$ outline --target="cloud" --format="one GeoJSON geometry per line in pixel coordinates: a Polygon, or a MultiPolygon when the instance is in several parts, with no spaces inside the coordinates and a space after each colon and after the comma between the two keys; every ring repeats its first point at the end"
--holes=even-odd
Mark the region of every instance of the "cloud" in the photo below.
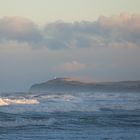
{"type": "Polygon", "coordinates": [[[14,40],[8,40],[10,41],[6,41],[0,42],[0,54],[3,53],[4,54],[5,53],[9,53],[7,52],[12,53],[18,53],[29,52],[31,50],[31,46],[27,43],[26,42],[24,43],[25,42],[20,43],[22,42],[19,43],[18,41],[14,40]]]}
{"type": "Polygon", "coordinates": [[[139,30],[140,32],[140,15],[130,15],[127,13],[121,13],[120,15],[116,15],[109,17],[101,16],[98,21],[101,26],[107,27],[112,28],[110,27],[117,28],[118,28],[129,31],[137,31],[139,30]]]}
{"type": "Polygon", "coordinates": [[[82,48],[97,47],[95,48],[110,47],[116,47],[116,44],[119,44],[118,47],[139,47],[140,45],[140,15],[130,15],[126,13],[122,13],[122,14],[109,17],[101,16],[98,20],[93,22],[87,21],[68,23],[62,21],[58,21],[51,23],[47,24],[43,27],[40,27],[30,20],[25,18],[17,17],[5,17],[0,19],[0,42],[13,40],[19,42],[29,44],[33,48],[38,48],[61,49],[82,48]]]}
{"type": "Polygon", "coordinates": [[[101,16],[97,21],[93,22],[86,21],[70,23],[58,22],[60,21],[49,24],[47,24],[45,28],[45,33],[48,44],[48,47],[57,48],[66,48],[81,47],[79,48],[88,47],[107,47],[114,43],[117,44],[122,44],[118,46],[123,46],[127,47],[126,44],[134,44],[134,46],[139,46],[140,44],[140,15],[130,15],[126,13],[122,13],[122,14],[110,17],[107,17],[101,16]]]}
{"type": "Polygon", "coordinates": [[[18,17],[10,17],[0,18],[0,85],[0,89],[5,91],[8,89],[26,89],[31,85],[36,82],[40,81],[45,81],[54,77],[63,77],[67,76],[82,77],[89,77],[98,81],[119,80],[140,80],[140,62],[139,64],[140,56],[140,23],[139,25],[140,17],[137,15],[130,15],[124,14],[116,16],[108,17],[101,17],[94,22],[85,21],[70,23],[59,21],[47,24],[43,28],[37,25],[29,19],[18,17]],[[41,48],[39,49],[33,49],[35,48],[41,48]]]}
{"type": "Polygon", "coordinates": [[[60,71],[65,72],[63,71],[68,72],[74,72],[82,70],[86,67],[86,65],[76,61],[71,61],[73,62],[67,62],[61,65],[54,68],[52,69],[55,71],[59,71],[62,72],[60,71]]]}
{"type": "Polygon", "coordinates": [[[25,42],[29,43],[34,42],[34,43],[40,40],[41,38],[41,34],[39,29],[35,23],[34,23],[30,20],[25,18],[19,17],[5,17],[0,19],[0,39],[1,41],[5,40],[3,41],[11,40],[15,40],[21,42],[25,42]]]}

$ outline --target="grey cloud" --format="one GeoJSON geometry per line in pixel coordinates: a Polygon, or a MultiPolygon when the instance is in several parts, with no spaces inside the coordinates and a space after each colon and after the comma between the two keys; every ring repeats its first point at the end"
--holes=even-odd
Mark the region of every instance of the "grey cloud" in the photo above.
{"type": "Polygon", "coordinates": [[[93,47],[97,46],[98,47],[103,46],[107,46],[113,43],[121,43],[125,45],[128,43],[133,43],[138,46],[140,45],[140,16],[138,15],[131,15],[124,13],[117,16],[107,17],[100,17],[98,20],[94,22],[90,22],[86,21],[70,23],[58,22],[46,25],[45,31],[47,37],[51,37],[53,39],[47,41],[50,42],[55,40],[59,40],[64,43],[62,46],[60,42],[57,47],[64,47],[65,43],[65,47],[70,47],[72,41],[76,47],[93,47]]]}
{"type": "Polygon", "coordinates": [[[105,34],[106,32],[106,34],[109,38],[109,42],[115,42],[113,41],[122,42],[129,42],[137,44],[139,47],[140,43],[140,39],[139,41],[140,35],[140,15],[130,15],[126,13],[123,13],[119,15],[115,15],[110,17],[106,17],[102,16],[98,19],[98,23],[102,29],[106,29],[105,34]]]}
{"type": "Polygon", "coordinates": [[[29,19],[18,17],[5,17],[0,19],[0,40],[16,40],[20,42],[26,42],[30,43],[33,42],[33,43],[41,40],[42,36],[41,38],[41,33],[39,29],[36,24],[35,24],[31,21],[29,19]]]}
{"type": "Polygon", "coordinates": [[[117,46],[123,46],[127,47],[127,46],[131,47],[136,46],[140,46],[140,16],[138,15],[134,15],[124,14],[124,13],[117,16],[107,17],[100,17],[97,21],[93,22],[85,21],[70,23],[66,23],[62,21],[59,21],[47,24],[46,25],[45,27],[39,28],[36,24],[29,20],[24,18],[14,17],[8,17],[0,19],[0,41],[5,40],[15,40],[19,42],[26,42],[27,44],[31,44],[32,48],[34,48],[39,47],[37,48],[46,47],[52,49],[72,48],[77,47],[77,48],[96,47],[100,48],[101,47],[109,47],[113,46],[114,48],[113,44],[120,44],[117,46]]]}

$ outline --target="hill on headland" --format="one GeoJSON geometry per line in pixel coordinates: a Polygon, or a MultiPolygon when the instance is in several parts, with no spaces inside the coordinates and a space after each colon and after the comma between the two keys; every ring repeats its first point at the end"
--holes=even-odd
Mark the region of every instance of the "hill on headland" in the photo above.
{"type": "Polygon", "coordinates": [[[30,88],[30,91],[33,92],[77,92],[94,91],[100,91],[98,92],[104,91],[105,93],[105,91],[109,92],[114,91],[140,91],[140,81],[128,81],[110,82],[91,82],[83,80],[72,78],[54,78],[56,79],[49,80],[46,82],[41,83],[32,85],[30,88]]]}

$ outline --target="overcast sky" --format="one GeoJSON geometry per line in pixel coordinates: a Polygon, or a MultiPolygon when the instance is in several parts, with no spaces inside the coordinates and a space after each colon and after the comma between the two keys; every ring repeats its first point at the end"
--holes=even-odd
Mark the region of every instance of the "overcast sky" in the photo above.
{"type": "Polygon", "coordinates": [[[1,3],[0,8],[0,91],[27,91],[32,84],[42,82],[57,77],[71,76],[72,77],[79,77],[91,80],[100,81],[109,81],[132,80],[140,80],[140,7],[139,9],[140,1],[138,0],[64,0],[0,0],[1,3]]]}

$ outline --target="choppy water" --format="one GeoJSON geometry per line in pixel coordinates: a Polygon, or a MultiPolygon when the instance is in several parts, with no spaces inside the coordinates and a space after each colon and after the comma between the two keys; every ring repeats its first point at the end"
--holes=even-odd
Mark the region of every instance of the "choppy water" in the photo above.
{"type": "Polygon", "coordinates": [[[131,93],[115,92],[103,93],[105,92],[90,92],[86,93],[72,93],[74,94],[66,93],[60,94],[23,93],[0,93],[0,139],[5,140],[45,140],[50,139],[63,140],[128,140],[140,140],[140,93],[138,92],[131,93]]]}

